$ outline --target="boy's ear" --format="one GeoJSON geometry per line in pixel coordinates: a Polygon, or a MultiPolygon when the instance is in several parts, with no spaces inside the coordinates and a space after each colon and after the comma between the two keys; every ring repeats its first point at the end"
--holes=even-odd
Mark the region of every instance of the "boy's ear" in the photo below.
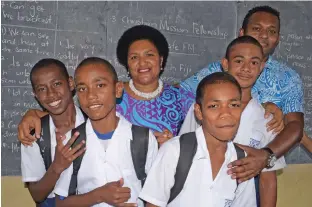
{"type": "Polygon", "coordinates": [[[201,121],[203,120],[203,118],[200,105],[196,103],[195,102],[194,109],[195,115],[198,120],[201,121]]]}
{"type": "Polygon", "coordinates": [[[74,80],[72,76],[70,76],[68,80],[70,91],[73,91],[75,87],[74,80]]]}
{"type": "Polygon", "coordinates": [[[116,98],[120,98],[122,96],[123,90],[124,87],[123,82],[119,81],[116,83],[116,98]]]}
{"type": "Polygon", "coordinates": [[[244,36],[244,30],[245,29],[241,28],[239,30],[239,37],[244,36]]]}
{"type": "Polygon", "coordinates": [[[221,63],[222,67],[224,71],[224,72],[228,72],[228,60],[226,58],[222,58],[221,63]]]}

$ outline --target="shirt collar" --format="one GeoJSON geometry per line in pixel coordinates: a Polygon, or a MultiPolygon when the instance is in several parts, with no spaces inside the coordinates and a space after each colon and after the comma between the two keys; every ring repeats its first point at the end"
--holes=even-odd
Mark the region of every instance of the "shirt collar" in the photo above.
{"type": "MultiPolygon", "coordinates": [[[[201,125],[199,128],[197,128],[195,132],[198,145],[197,147],[197,151],[194,157],[195,160],[204,159],[210,159],[210,158],[206,142],[204,134],[202,127],[201,125]]],[[[232,141],[229,141],[227,144],[227,148],[225,156],[226,159],[231,153],[230,151],[231,147],[232,141]]]]}
{"type": "MultiPolygon", "coordinates": [[[[117,126],[113,134],[112,139],[114,139],[114,137],[119,137],[126,138],[132,140],[131,123],[126,120],[120,113],[116,112],[116,116],[119,117],[119,121],[117,126]],[[129,136],[124,136],[127,135],[129,136]]],[[[90,118],[89,120],[88,118],[86,125],[86,132],[89,136],[93,134],[94,134],[95,137],[96,135],[91,124],[90,118]]]]}

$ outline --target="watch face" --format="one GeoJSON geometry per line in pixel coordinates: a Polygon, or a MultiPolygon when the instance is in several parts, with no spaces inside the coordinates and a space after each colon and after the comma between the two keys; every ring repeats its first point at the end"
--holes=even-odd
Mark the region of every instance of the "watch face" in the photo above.
{"type": "Polygon", "coordinates": [[[273,167],[274,166],[277,159],[275,155],[270,155],[269,162],[270,163],[268,163],[270,167],[273,167]]]}

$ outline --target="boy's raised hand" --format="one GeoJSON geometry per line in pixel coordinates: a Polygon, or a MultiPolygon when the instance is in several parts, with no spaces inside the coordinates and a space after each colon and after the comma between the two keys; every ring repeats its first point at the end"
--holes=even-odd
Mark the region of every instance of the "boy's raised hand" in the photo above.
{"type": "Polygon", "coordinates": [[[174,136],[173,135],[168,129],[166,129],[162,132],[154,132],[154,136],[155,136],[159,145],[160,146],[174,136]]]}
{"type": "Polygon", "coordinates": [[[134,207],[138,205],[135,203],[124,203],[129,200],[131,196],[131,192],[130,188],[126,187],[123,187],[124,183],[123,178],[120,179],[120,180],[113,182],[108,183],[101,187],[97,189],[99,197],[101,201],[113,206],[120,207],[134,207]]]}
{"type": "Polygon", "coordinates": [[[61,135],[56,128],[56,138],[57,144],[55,148],[55,157],[53,162],[52,165],[55,172],[60,174],[71,165],[71,164],[76,158],[84,153],[86,149],[84,146],[85,142],[84,140],[82,141],[78,144],[72,149],[71,147],[74,142],[75,142],[79,135],[79,132],[75,132],[73,136],[71,138],[67,143],[68,144],[64,145],[63,142],[66,137],[65,135],[61,135]]]}

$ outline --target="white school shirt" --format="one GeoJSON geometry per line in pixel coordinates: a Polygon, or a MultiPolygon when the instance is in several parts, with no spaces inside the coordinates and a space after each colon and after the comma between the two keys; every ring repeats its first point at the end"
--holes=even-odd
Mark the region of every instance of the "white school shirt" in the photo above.
{"type": "MultiPolygon", "coordinates": [[[[86,142],[86,150],[78,173],[77,184],[77,194],[84,194],[89,192],[110,182],[119,181],[122,177],[124,180],[124,186],[131,188],[131,197],[128,201],[128,203],[137,203],[138,205],[143,207],[143,202],[138,199],[139,193],[141,190],[141,181],[137,178],[133,164],[130,145],[132,139],[132,129],[131,131],[132,124],[126,120],[123,116],[118,113],[116,113],[120,119],[107,148],[106,151],[94,131],[90,121],[88,118],[86,125],[86,133],[87,137],[86,142]]],[[[72,167],[64,171],[59,180],[55,188],[55,194],[66,197],[68,196],[68,190],[73,170],[72,167]]],[[[148,150],[145,168],[146,173],[148,173],[152,163],[156,157],[158,150],[158,145],[155,137],[151,131],[149,131],[149,141],[148,150]]],[[[104,203],[93,205],[96,206],[107,207],[111,205],[104,203]]]]}
{"type": "MultiPolygon", "coordinates": [[[[264,118],[265,111],[261,104],[255,99],[251,99],[247,105],[242,113],[239,128],[233,142],[259,149],[266,146],[268,144],[274,139],[276,135],[273,135],[272,132],[267,132],[266,128],[266,124],[270,121],[272,117],[268,119],[264,118]]],[[[245,182],[246,184],[244,188],[240,186],[237,191],[237,196],[232,205],[233,207],[236,206],[240,207],[241,206],[256,207],[256,194],[255,190],[254,179],[253,178],[245,182]]],[[[200,123],[196,120],[194,112],[194,103],[190,108],[185,119],[180,131],[180,134],[189,132],[194,130],[200,126],[200,123]]],[[[270,169],[263,169],[262,173],[263,172],[268,171],[272,171],[284,168],[286,164],[284,157],[282,155],[275,163],[274,167],[270,169]]]]}
{"type": "Polygon", "coordinates": [[[183,188],[179,195],[169,204],[167,205],[170,195],[170,191],[174,184],[174,178],[178,161],[180,154],[180,147],[179,136],[172,139],[163,144],[159,150],[158,154],[145,182],[144,186],[140,194],[140,198],[157,206],[180,207],[229,207],[234,199],[237,186],[236,180],[233,180],[227,173],[227,165],[231,162],[237,159],[237,154],[233,144],[233,142],[228,142],[225,156],[225,160],[214,181],[212,178],[212,171],[210,157],[208,152],[205,137],[201,126],[196,131],[196,135],[198,146],[189,172],[183,188]]]}
{"type": "MultiPolygon", "coordinates": [[[[21,163],[22,181],[25,182],[35,182],[40,181],[43,176],[45,175],[46,171],[43,159],[38,145],[35,141],[32,146],[27,146],[21,145],[21,163]]],[[[55,133],[55,126],[54,124],[51,116],[49,116],[50,137],[51,139],[51,155],[52,161],[54,160],[55,150],[56,145],[57,145],[55,133]]],[[[84,122],[85,122],[85,119],[81,111],[78,107],[75,106],[76,114],[75,127],[77,127],[84,122]]],[[[71,137],[71,132],[70,130],[67,134],[66,132],[66,138],[63,142],[63,144],[66,144],[71,137]]],[[[53,198],[54,196],[54,191],[53,191],[49,194],[48,198],[53,198]]]]}

